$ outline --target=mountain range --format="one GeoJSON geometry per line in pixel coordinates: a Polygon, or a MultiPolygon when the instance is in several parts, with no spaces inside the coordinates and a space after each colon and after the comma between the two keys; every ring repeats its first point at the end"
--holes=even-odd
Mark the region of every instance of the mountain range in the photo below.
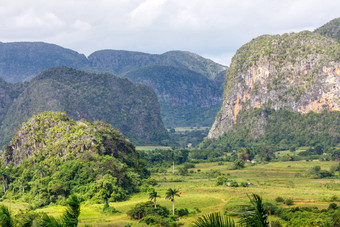
{"type": "Polygon", "coordinates": [[[66,66],[72,68],[94,73],[108,73],[127,78],[132,81],[150,86],[155,90],[161,104],[161,111],[163,120],[167,127],[186,126],[209,126],[213,123],[213,118],[221,104],[222,100],[223,87],[225,78],[226,67],[193,53],[185,51],[170,51],[163,54],[151,54],[138,52],[118,50],[102,50],[94,52],[87,57],[72,50],[68,49],[52,44],[37,42],[18,42],[14,43],[0,43],[0,76],[8,82],[13,83],[28,81],[38,74],[42,71],[55,66],[66,66]]]}

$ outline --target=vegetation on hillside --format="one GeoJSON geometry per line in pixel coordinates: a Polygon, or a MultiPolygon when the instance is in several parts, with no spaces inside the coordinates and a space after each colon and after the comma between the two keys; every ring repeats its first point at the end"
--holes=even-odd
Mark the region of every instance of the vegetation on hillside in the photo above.
{"type": "Polygon", "coordinates": [[[182,68],[167,66],[148,66],[150,67],[141,68],[127,73],[123,76],[134,82],[148,85],[154,89],[159,99],[160,103],[170,106],[202,106],[200,107],[216,105],[221,104],[223,88],[221,84],[217,84],[203,75],[194,71],[182,68]]]}
{"type": "Polygon", "coordinates": [[[237,150],[243,147],[249,147],[258,146],[262,144],[271,145],[275,146],[279,150],[286,150],[292,147],[321,145],[323,152],[331,151],[340,141],[340,125],[334,122],[340,122],[340,112],[336,111],[331,112],[327,111],[320,113],[309,112],[308,114],[301,114],[285,110],[274,110],[269,108],[261,109],[255,109],[243,111],[239,114],[237,122],[234,126],[233,130],[216,139],[206,139],[203,143],[201,147],[227,151],[237,150]]]}
{"type": "Polygon", "coordinates": [[[2,178],[2,186],[0,193],[2,199],[14,199],[30,203],[34,207],[44,206],[48,204],[63,202],[70,194],[77,194],[81,200],[88,200],[98,203],[106,201],[117,201],[126,199],[131,193],[136,192],[142,178],[148,177],[149,173],[139,159],[139,155],[135,150],[134,145],[127,140],[121,133],[108,124],[103,122],[75,121],[67,117],[64,113],[45,112],[31,118],[28,122],[23,124],[9,146],[5,147],[2,157],[2,164],[0,170],[2,178]]]}
{"type": "Polygon", "coordinates": [[[16,129],[20,124],[28,119],[35,114],[45,111],[64,111],[74,119],[101,120],[105,121],[120,129],[130,140],[138,144],[166,144],[170,143],[170,139],[161,119],[160,112],[160,107],[155,93],[149,86],[133,84],[126,79],[121,79],[109,74],[91,74],[65,67],[56,67],[43,72],[33,79],[10,106],[2,123],[0,133],[0,140],[2,145],[8,143],[14,134],[16,129]]]}
{"type": "Polygon", "coordinates": [[[336,39],[339,43],[340,41],[340,18],[336,18],[332,20],[319,28],[318,28],[313,32],[316,33],[317,33],[321,35],[336,39]]]}

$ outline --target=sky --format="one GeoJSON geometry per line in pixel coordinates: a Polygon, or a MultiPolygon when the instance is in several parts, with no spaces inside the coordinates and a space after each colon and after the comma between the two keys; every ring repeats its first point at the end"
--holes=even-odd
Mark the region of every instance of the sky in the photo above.
{"type": "Polygon", "coordinates": [[[181,50],[193,52],[224,65],[229,65],[232,57],[241,46],[257,36],[264,34],[280,34],[305,30],[312,31],[333,19],[340,16],[340,0],[28,0],[0,0],[0,42],[29,41],[41,41],[55,44],[72,49],[87,56],[96,50],[109,49],[139,51],[148,53],[159,54],[172,50],[181,50]]]}

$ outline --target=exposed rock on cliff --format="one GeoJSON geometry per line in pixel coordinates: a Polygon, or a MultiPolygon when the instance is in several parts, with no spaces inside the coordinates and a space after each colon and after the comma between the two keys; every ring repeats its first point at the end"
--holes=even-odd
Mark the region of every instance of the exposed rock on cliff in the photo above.
{"type": "Polygon", "coordinates": [[[232,130],[234,126],[238,121],[238,116],[241,111],[245,111],[256,108],[270,108],[276,110],[285,109],[292,112],[297,112],[305,114],[311,111],[316,112],[320,112],[324,110],[335,111],[340,111],[340,44],[333,39],[309,32],[305,31],[303,32],[272,36],[268,35],[261,36],[255,39],[241,47],[233,58],[230,68],[228,69],[222,107],[209,133],[209,138],[216,138],[232,130]]]}

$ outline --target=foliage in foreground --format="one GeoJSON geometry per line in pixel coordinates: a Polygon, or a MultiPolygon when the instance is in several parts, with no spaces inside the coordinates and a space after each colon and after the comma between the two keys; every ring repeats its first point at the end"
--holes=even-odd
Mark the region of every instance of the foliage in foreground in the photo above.
{"type": "Polygon", "coordinates": [[[32,227],[30,226],[38,227],[42,226],[47,227],[74,227],[78,226],[78,218],[80,214],[80,203],[79,198],[75,195],[71,195],[66,202],[67,208],[65,212],[62,216],[60,220],[59,220],[44,213],[38,213],[30,212],[20,213],[13,218],[11,213],[6,206],[2,205],[0,207],[0,226],[7,227],[17,226],[32,227]]]}
{"type": "Polygon", "coordinates": [[[267,208],[266,210],[262,200],[262,199],[259,195],[255,194],[250,195],[252,196],[248,196],[252,205],[253,209],[253,211],[248,212],[248,213],[241,216],[240,224],[243,226],[254,227],[269,227],[269,223],[268,218],[269,214],[267,208]]]}
{"type": "Polygon", "coordinates": [[[236,226],[233,220],[227,217],[221,215],[220,213],[216,212],[217,213],[213,213],[199,217],[193,224],[194,226],[199,227],[234,227],[236,226]]]}

